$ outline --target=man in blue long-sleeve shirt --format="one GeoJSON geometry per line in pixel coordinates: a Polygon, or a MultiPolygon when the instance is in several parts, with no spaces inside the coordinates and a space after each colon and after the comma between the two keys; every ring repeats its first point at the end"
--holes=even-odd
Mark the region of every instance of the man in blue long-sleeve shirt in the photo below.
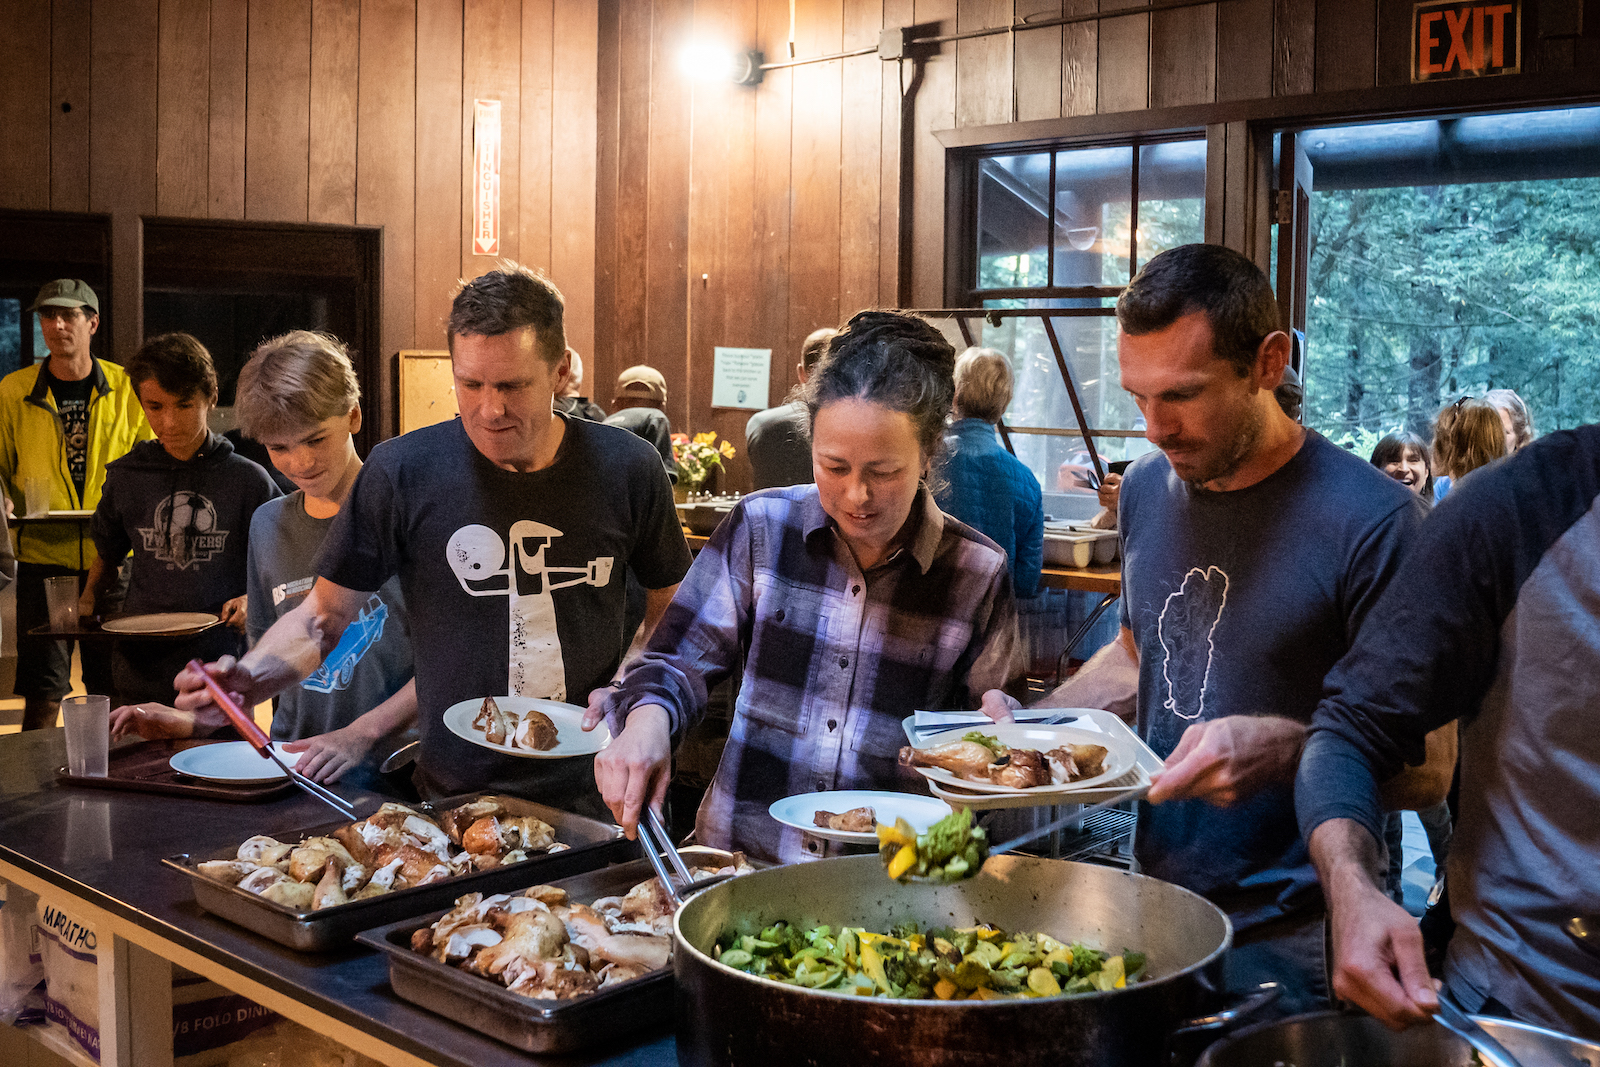
{"type": "Polygon", "coordinates": [[[1314,717],[1297,778],[1296,809],[1328,900],[1335,962],[1334,991],[1395,1026],[1422,1020],[1437,1007],[1415,922],[1380,892],[1376,879],[1381,821],[1376,784],[1402,764],[1419,762],[1424,734],[1454,720],[1460,720],[1460,810],[1447,873],[1455,931],[1444,963],[1446,990],[1469,1011],[1508,1016],[1592,1037],[1600,1031],[1600,970],[1560,929],[1569,917],[1600,914],[1600,559],[1600,425],[1546,436],[1505,462],[1472,474],[1436,509],[1348,655],[1334,668],[1314,717]]]}

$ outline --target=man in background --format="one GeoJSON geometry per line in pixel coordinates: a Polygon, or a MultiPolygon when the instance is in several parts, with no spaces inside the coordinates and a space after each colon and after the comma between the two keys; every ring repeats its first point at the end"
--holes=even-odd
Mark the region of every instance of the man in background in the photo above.
{"type": "Polygon", "coordinates": [[[647,365],[636,365],[625,370],[619,375],[613,403],[613,414],[604,420],[607,424],[624,428],[655,446],[672,483],[677,482],[677,466],[672,453],[670,421],[663,410],[667,393],[665,379],[659,371],[647,365]]]}
{"type": "MultiPolygon", "coordinates": [[[[93,511],[99,504],[108,463],[125,455],[134,444],[155,437],[130,382],[119,365],[92,357],[91,340],[99,325],[98,298],[90,286],[80,279],[58,279],[45,285],[28,311],[37,313],[49,357],[41,363],[20,369],[0,380],[0,477],[15,510],[23,510],[30,481],[45,491],[48,511],[93,511]]],[[[44,584],[47,577],[76,575],[81,589],[96,552],[85,523],[61,522],[31,525],[18,531],[18,666],[14,692],[24,698],[24,730],[54,726],[62,697],[70,690],[71,642],[27,636],[30,629],[49,623],[44,584]]],[[[90,693],[113,693],[109,648],[81,642],[84,685],[90,693]]]]}
{"type": "Polygon", "coordinates": [[[606,412],[582,392],[585,379],[584,364],[580,355],[569,346],[566,350],[570,366],[568,377],[555,398],[555,406],[558,411],[594,422],[605,422],[606,412]]]}
{"type": "MultiPolygon", "coordinates": [[[[814,482],[806,409],[803,404],[791,401],[755,414],[749,419],[746,429],[747,452],[753,469],[755,489],[814,482]]],[[[811,369],[825,353],[837,330],[825,327],[809,333],[802,346],[802,358],[796,368],[799,384],[805,384],[811,369]]]]}

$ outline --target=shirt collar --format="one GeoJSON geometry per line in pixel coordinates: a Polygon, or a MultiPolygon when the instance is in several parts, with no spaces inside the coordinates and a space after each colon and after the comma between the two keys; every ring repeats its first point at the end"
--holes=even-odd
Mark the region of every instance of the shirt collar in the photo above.
{"type": "MultiPolygon", "coordinates": [[[[943,538],[945,517],[936,504],[926,482],[921,482],[910,513],[917,519],[916,528],[909,544],[901,547],[891,554],[885,562],[892,561],[904,551],[909,551],[922,573],[926,574],[935,560],[943,538]]],[[[802,532],[809,544],[814,537],[833,530],[832,521],[820,504],[820,495],[814,491],[805,498],[802,508],[802,532]]]]}

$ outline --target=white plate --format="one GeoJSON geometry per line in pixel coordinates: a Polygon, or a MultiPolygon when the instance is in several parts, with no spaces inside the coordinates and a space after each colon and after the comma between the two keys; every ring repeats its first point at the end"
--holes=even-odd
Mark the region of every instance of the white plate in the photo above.
{"type": "Polygon", "coordinates": [[[844,790],[795,795],[775,802],[769,807],[769,813],[776,821],[828,840],[851,843],[877,844],[876,832],[857,832],[828,829],[814,825],[813,816],[819,810],[840,814],[858,807],[873,807],[878,823],[893,824],[896,818],[904,818],[920,833],[953,810],[943,801],[930,797],[890,791],[844,790]]]}
{"type": "Polygon", "coordinates": [[[1136,762],[1136,752],[1118,739],[1102,733],[1063,726],[1031,726],[1024,723],[960,728],[931,736],[918,748],[931,748],[944,743],[961,740],[967,732],[975,731],[995,737],[1008,747],[1034,749],[1044,752],[1065,744],[1097,744],[1108,749],[1103,774],[1086,779],[1018,790],[984,782],[969,781],[941,768],[919,767],[913,768],[929,780],[970,792],[1031,795],[1073,792],[1115,780],[1128,772],[1136,762]]]}
{"type": "MultiPolygon", "coordinates": [[[[172,768],[180,773],[207,780],[237,784],[264,783],[286,779],[287,775],[272,761],[263,757],[246,741],[234,741],[197,746],[174,754],[169,761],[172,768]]],[[[294,767],[302,754],[285,752],[282,742],[273,742],[274,751],[288,766],[294,767]]]]}
{"type": "Polygon", "coordinates": [[[216,624],[220,621],[218,615],[202,612],[167,612],[127,616],[106,621],[102,625],[102,631],[120,634],[154,635],[178,633],[202,629],[216,624]]]}
{"type": "Polygon", "coordinates": [[[532,759],[554,759],[596,754],[610,742],[609,730],[603,722],[589,733],[580,728],[586,708],[544,699],[496,695],[494,699],[500,710],[520,716],[531,710],[539,710],[551,718],[558,730],[558,743],[554,748],[542,751],[490,743],[483,732],[472,725],[482,707],[483,698],[470,699],[451,706],[444,713],[443,722],[450,731],[465,740],[503,754],[532,759]]]}

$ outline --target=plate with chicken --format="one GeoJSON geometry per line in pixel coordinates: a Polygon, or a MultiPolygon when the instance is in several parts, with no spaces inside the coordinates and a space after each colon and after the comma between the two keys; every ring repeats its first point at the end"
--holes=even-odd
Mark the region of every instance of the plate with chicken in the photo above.
{"type": "Polygon", "coordinates": [[[610,742],[610,734],[604,722],[588,733],[581,728],[585,708],[555,701],[511,695],[469,699],[450,706],[443,714],[444,725],[455,735],[474,744],[509,755],[535,759],[557,759],[596,754],[610,742]]]}
{"type": "Polygon", "coordinates": [[[934,782],[972,792],[999,794],[1069,793],[1112,781],[1127,773],[1135,764],[1136,752],[1118,738],[1080,728],[999,724],[977,729],[955,730],[932,737],[923,747],[902,747],[899,761],[934,782]]]}
{"type": "Polygon", "coordinates": [[[932,797],[900,792],[865,790],[840,790],[795,795],[773,802],[768,813],[779,822],[827,840],[849,843],[877,845],[876,825],[881,822],[892,826],[898,818],[905,818],[919,833],[951,812],[951,808],[944,802],[932,797]]]}

